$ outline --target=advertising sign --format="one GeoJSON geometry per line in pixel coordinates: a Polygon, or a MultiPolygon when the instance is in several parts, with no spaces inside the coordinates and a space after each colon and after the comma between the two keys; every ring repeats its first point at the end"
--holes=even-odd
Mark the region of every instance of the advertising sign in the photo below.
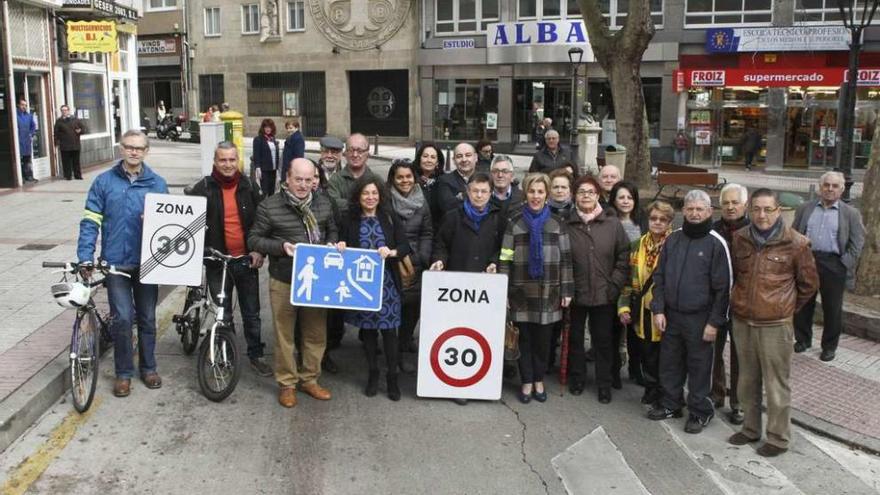
{"type": "Polygon", "coordinates": [[[800,26],[778,27],[730,28],[712,28],[706,30],[706,50],[711,53],[760,52],[801,51],[848,51],[851,37],[848,31],[843,25],[837,26],[800,26]]]}
{"type": "Polygon", "coordinates": [[[115,52],[118,50],[116,25],[115,21],[67,21],[66,25],[67,29],[67,36],[68,48],[70,52],[92,53],[99,52],[115,52]]]}

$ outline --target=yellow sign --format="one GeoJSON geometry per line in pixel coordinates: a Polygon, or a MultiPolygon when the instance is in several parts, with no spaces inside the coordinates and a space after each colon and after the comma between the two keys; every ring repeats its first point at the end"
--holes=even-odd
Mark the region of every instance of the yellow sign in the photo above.
{"type": "Polygon", "coordinates": [[[118,48],[116,23],[112,21],[67,21],[67,32],[68,50],[71,52],[82,52],[86,53],[101,52],[117,52],[118,48]]]}

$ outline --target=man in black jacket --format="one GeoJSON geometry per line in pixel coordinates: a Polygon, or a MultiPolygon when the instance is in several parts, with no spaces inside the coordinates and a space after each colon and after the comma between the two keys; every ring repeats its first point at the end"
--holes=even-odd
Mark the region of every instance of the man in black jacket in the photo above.
{"type": "Polygon", "coordinates": [[[455,146],[453,153],[453,160],[456,166],[456,170],[443,175],[437,180],[437,199],[439,207],[444,215],[460,207],[467,195],[468,181],[474,173],[477,161],[477,152],[473,145],[463,142],[455,146]]]}
{"type": "MultiPolygon", "coordinates": [[[[191,195],[207,197],[207,223],[206,246],[231,256],[250,255],[249,261],[232,263],[227,267],[226,292],[229,296],[235,286],[241,313],[250,364],[257,374],[266,377],[273,375],[272,368],[265,363],[261,335],[260,301],[259,296],[259,269],[263,263],[263,256],[258,252],[247,249],[247,237],[254,222],[256,210],[261,198],[259,192],[247,177],[241,174],[238,168],[238,153],[234,143],[221,142],[215,150],[212,174],[203,178],[192,188],[191,195]]],[[[217,262],[206,262],[206,273],[209,287],[213,294],[219,293],[223,267],[217,262]]],[[[225,315],[229,324],[233,326],[232,297],[227,297],[225,304],[225,315]]]]}
{"type": "Polygon", "coordinates": [[[64,178],[71,181],[73,177],[78,180],[83,180],[80,165],[80,153],[81,147],[80,136],[86,130],[79,119],[70,115],[70,110],[67,104],[60,107],[62,116],[56,121],[54,128],[54,137],[56,146],[58,146],[60,151],[64,178]]]}
{"type": "Polygon", "coordinates": [[[715,414],[710,394],[713,357],[713,344],[719,328],[727,322],[732,275],[731,261],[727,244],[720,234],[711,230],[712,222],[711,200],[703,190],[692,190],[685,196],[683,210],[685,221],[681,229],[670,234],[662,249],[657,267],[653,274],[654,282],[652,308],[654,325],[662,334],[660,360],[660,381],[662,396],[657,405],[649,411],[648,417],[653,420],[681,417],[684,400],[683,388],[686,381],[688,385],[687,405],[690,414],[684,430],[689,433],[700,433],[715,414]]]}

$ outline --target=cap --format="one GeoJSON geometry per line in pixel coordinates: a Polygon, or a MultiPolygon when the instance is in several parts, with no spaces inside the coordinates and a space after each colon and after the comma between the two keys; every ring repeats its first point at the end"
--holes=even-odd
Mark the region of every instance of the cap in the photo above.
{"type": "Polygon", "coordinates": [[[345,144],[339,139],[333,136],[328,135],[321,138],[319,142],[322,148],[343,150],[345,144]]]}

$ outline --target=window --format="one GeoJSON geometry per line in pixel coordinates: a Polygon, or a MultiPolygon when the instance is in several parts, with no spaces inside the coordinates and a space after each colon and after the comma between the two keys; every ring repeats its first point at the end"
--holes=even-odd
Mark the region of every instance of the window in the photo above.
{"type": "Polygon", "coordinates": [[[498,22],[499,16],[499,0],[436,0],[435,4],[436,20],[435,30],[437,34],[454,34],[484,32],[489,23],[498,22]]]}
{"type": "Polygon", "coordinates": [[[213,36],[221,36],[220,13],[220,7],[204,8],[204,31],[206,37],[213,36]]]}
{"type": "Polygon", "coordinates": [[[177,6],[177,0],[146,0],[146,10],[149,11],[176,10],[177,6]]]}
{"type": "Polygon", "coordinates": [[[288,5],[287,16],[287,31],[304,31],[305,27],[304,23],[305,17],[304,0],[289,0],[287,4],[288,5]]]}
{"type": "MultiPolygon", "coordinates": [[[[518,0],[518,20],[559,19],[563,18],[571,19],[582,18],[577,0],[518,0]]],[[[628,12],[629,0],[599,0],[599,5],[608,26],[612,29],[618,29],[623,26],[628,12]]],[[[663,0],[650,0],[651,14],[655,27],[662,28],[663,24],[663,0]]]]}
{"type": "Polygon", "coordinates": [[[108,131],[105,98],[104,76],[100,74],[71,72],[72,100],[71,104],[76,110],[76,115],[83,123],[86,129],[86,134],[95,134],[104,133],[108,131]]]}
{"type": "Polygon", "coordinates": [[[204,74],[199,76],[199,98],[200,110],[204,111],[210,106],[215,105],[219,108],[225,99],[224,90],[224,78],[223,74],[204,74]]]}
{"type": "Polygon", "coordinates": [[[475,141],[485,137],[492,140],[497,140],[497,129],[486,129],[487,113],[493,113],[497,115],[499,98],[498,79],[455,79],[451,80],[435,80],[433,105],[434,109],[434,138],[438,140],[464,140],[475,141]]]}
{"type": "Polygon", "coordinates": [[[260,21],[259,4],[242,5],[242,19],[241,23],[242,25],[241,30],[242,34],[258,34],[260,30],[260,21]]]}
{"type": "MultiPolygon", "coordinates": [[[[795,4],[795,23],[834,23],[841,22],[841,18],[837,0],[797,0],[795,4]]],[[[855,6],[854,17],[858,23],[864,8],[865,0],[857,0],[855,6]]],[[[850,2],[844,2],[844,12],[849,13],[848,6],[850,2]]]]}
{"type": "Polygon", "coordinates": [[[247,116],[256,118],[261,117],[279,117],[285,115],[286,96],[296,102],[294,108],[301,121],[303,134],[307,137],[323,137],[326,132],[326,89],[324,72],[275,72],[271,73],[247,73],[247,116]],[[290,93],[295,93],[296,97],[290,97],[290,93]]]}
{"type": "Polygon", "coordinates": [[[729,25],[733,24],[746,25],[769,25],[772,20],[772,0],[686,0],[685,27],[697,27],[715,25],[729,25]]]}

